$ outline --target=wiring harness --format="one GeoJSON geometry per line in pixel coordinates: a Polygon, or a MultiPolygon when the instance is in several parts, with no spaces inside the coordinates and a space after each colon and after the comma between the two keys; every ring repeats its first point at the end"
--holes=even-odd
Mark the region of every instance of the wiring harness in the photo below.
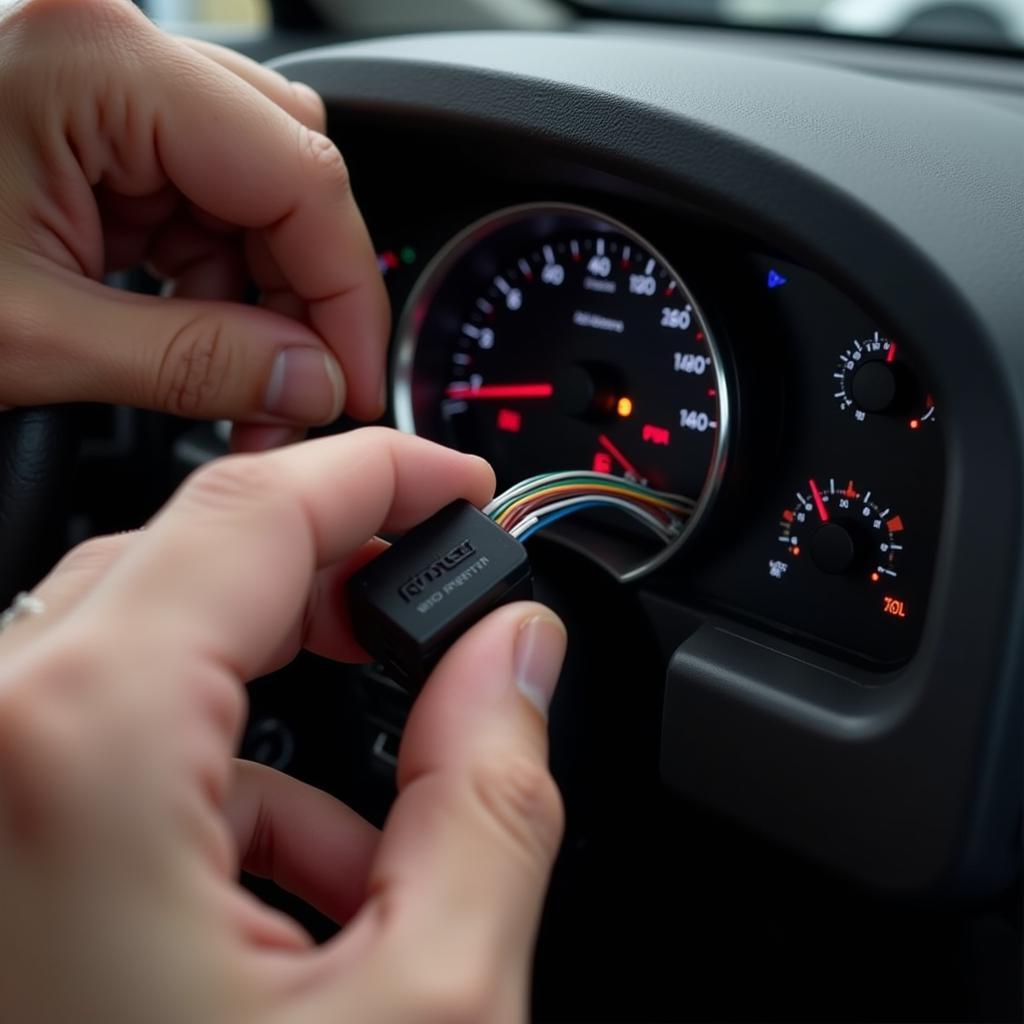
{"type": "Polygon", "coordinates": [[[638,483],[608,474],[588,471],[565,471],[544,474],[528,478],[495,498],[482,510],[491,520],[521,542],[563,517],[583,510],[600,508],[615,509],[628,514],[649,529],[667,544],[676,538],[695,507],[695,501],[678,495],[656,491],[638,483]]]}

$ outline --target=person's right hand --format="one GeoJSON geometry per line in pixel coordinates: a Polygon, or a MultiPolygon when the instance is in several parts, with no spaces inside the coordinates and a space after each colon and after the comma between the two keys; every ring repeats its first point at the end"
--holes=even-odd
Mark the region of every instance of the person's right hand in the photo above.
{"type": "Polygon", "coordinates": [[[295,427],[331,422],[344,408],[357,418],[374,419],[384,408],[384,359],[390,313],[372,245],[349,186],[346,164],[325,132],[325,107],[315,92],[222,47],[171,38],[152,25],[129,0],[22,0],[0,18],[0,129],[0,408],[68,401],[116,402],[206,419],[223,418],[251,425],[236,438],[242,447],[263,447],[295,437],[295,427]],[[104,273],[144,262],[174,284],[171,299],[130,294],[103,286],[104,273]],[[239,303],[251,278],[263,293],[262,309],[239,303]]]}
{"type": "Polygon", "coordinates": [[[561,835],[561,804],[548,768],[544,708],[554,688],[564,650],[565,630],[550,611],[532,602],[503,606],[472,629],[447,653],[416,702],[400,748],[397,799],[382,835],[329,796],[268,769],[231,760],[244,719],[244,682],[289,661],[302,645],[343,661],[363,657],[349,629],[342,584],[354,568],[381,551],[375,530],[405,530],[460,496],[482,505],[494,486],[485,462],[393,431],[369,429],[264,454],[229,457],[198,471],[145,531],[91,542],[70,555],[34,592],[46,606],[41,615],[16,621],[0,635],[0,987],[4,1020],[36,1024],[78,1021],[108,1024],[403,1024],[508,1024],[525,1020],[532,947],[550,869],[561,835]],[[336,939],[316,949],[292,921],[257,902],[237,883],[238,866],[266,875],[347,926],[336,939]]]}

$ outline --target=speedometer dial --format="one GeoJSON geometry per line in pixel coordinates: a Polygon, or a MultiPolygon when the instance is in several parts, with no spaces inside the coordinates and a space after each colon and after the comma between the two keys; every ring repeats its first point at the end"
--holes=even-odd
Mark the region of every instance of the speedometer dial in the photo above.
{"type": "MultiPolygon", "coordinates": [[[[706,320],[682,279],[651,245],[624,225],[594,212],[571,206],[521,206],[484,219],[454,239],[423,274],[400,326],[395,378],[395,407],[399,427],[486,457],[494,466],[502,486],[548,470],[589,469],[621,475],[694,500],[697,505],[688,533],[710,502],[723,468],[728,424],[728,396],[721,361],[706,320]]],[[[647,558],[637,570],[662,560],[647,558]]]]}

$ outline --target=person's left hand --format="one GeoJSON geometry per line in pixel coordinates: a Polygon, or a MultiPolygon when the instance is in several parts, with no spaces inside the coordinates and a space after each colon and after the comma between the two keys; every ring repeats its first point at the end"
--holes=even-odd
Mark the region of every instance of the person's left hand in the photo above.
{"type": "Polygon", "coordinates": [[[325,132],[324,104],[313,91],[224,48],[167,37],[126,0],[24,0],[0,19],[0,271],[0,408],[68,401],[118,402],[197,418],[225,418],[252,425],[237,433],[239,447],[263,447],[296,437],[296,427],[331,422],[343,409],[370,420],[384,411],[384,354],[391,315],[372,245],[350,189],[346,164],[325,132]],[[118,292],[101,284],[105,273],[144,262],[173,284],[171,299],[118,292]],[[239,303],[250,278],[262,292],[262,309],[239,303]]]}

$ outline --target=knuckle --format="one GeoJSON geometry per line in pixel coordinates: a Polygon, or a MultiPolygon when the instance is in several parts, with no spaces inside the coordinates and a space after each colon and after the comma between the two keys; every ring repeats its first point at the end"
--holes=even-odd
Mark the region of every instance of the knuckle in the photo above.
{"type": "Polygon", "coordinates": [[[92,538],[77,545],[63,557],[54,570],[54,574],[89,574],[101,571],[109,567],[134,539],[134,534],[118,534],[92,538]]]}
{"type": "Polygon", "coordinates": [[[130,15],[130,5],[120,0],[26,0],[15,8],[11,15],[31,30],[37,30],[48,35],[55,30],[67,35],[70,28],[77,35],[86,30],[95,34],[110,30],[126,23],[130,15]]]}
{"type": "Polygon", "coordinates": [[[70,753],[67,711],[75,711],[91,704],[103,674],[103,661],[96,642],[64,635],[59,643],[34,650],[29,660],[21,663],[14,673],[0,677],[0,749],[9,750],[19,745],[44,757],[56,767],[61,757],[70,753]],[[4,741],[17,739],[17,744],[4,741]]]}
{"type": "Polygon", "coordinates": [[[330,138],[320,132],[303,127],[301,132],[304,155],[318,176],[322,177],[333,190],[347,193],[350,189],[350,178],[347,165],[339,149],[330,138]]]}
{"type": "MultiPolygon", "coordinates": [[[[492,1019],[490,1012],[496,1000],[494,972],[472,969],[467,962],[458,965],[447,963],[434,966],[438,969],[416,971],[406,991],[409,1006],[414,1012],[416,1019],[427,1024],[473,1024],[492,1019]]],[[[432,962],[432,958],[426,958],[426,963],[432,962]]]]}
{"type": "Polygon", "coordinates": [[[219,507],[224,506],[233,507],[254,502],[264,503],[280,492],[280,480],[267,458],[258,454],[242,454],[223,457],[205,465],[193,474],[186,485],[184,496],[205,506],[219,507]]]}
{"type": "Polygon", "coordinates": [[[530,862],[542,861],[546,864],[556,851],[562,835],[564,816],[561,795],[549,771],[535,760],[518,755],[505,759],[492,759],[479,763],[471,775],[475,798],[487,816],[530,862]]]}
{"type": "Polygon", "coordinates": [[[236,740],[248,708],[247,698],[242,687],[231,673],[218,669],[197,674],[195,678],[196,701],[200,713],[206,721],[212,723],[219,735],[224,739],[233,744],[236,740]]]}
{"type": "Polygon", "coordinates": [[[218,395],[231,376],[231,347],[222,322],[215,317],[201,317],[189,321],[177,330],[166,347],[156,375],[155,405],[173,414],[190,417],[202,412],[218,395]]]}

